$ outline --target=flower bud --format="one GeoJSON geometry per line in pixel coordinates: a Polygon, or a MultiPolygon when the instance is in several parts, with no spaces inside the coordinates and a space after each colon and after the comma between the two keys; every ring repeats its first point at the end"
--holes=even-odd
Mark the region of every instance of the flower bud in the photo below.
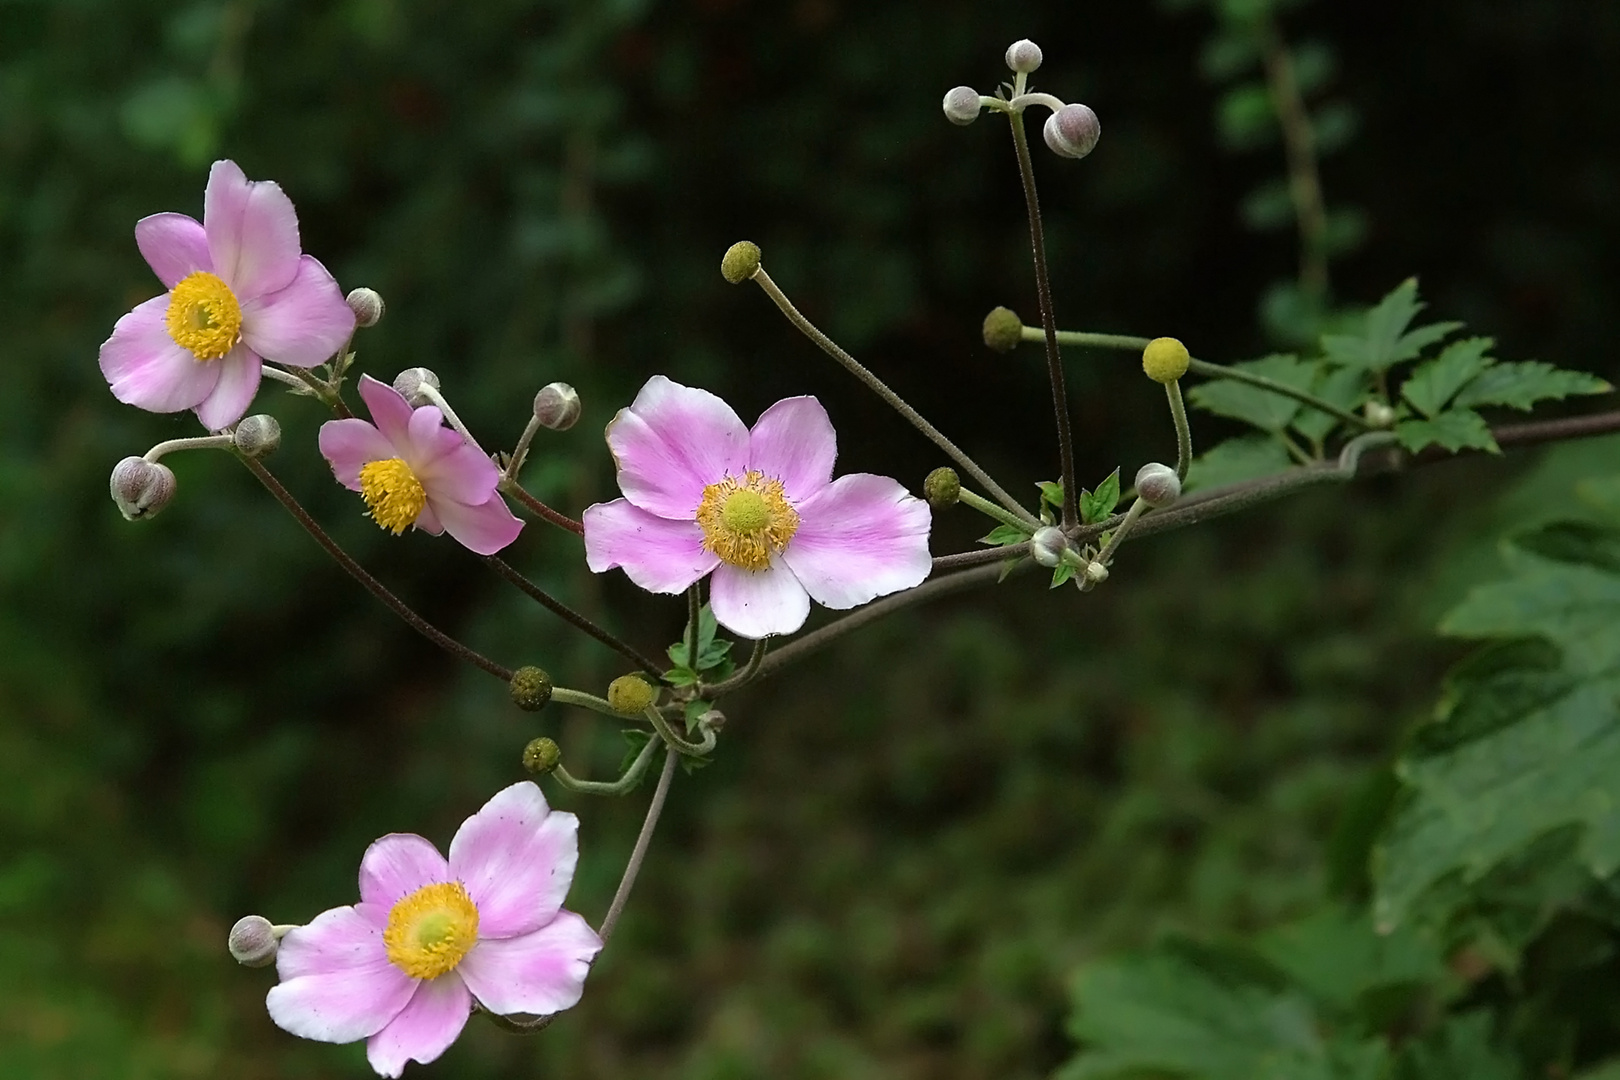
{"type": "Polygon", "coordinates": [[[1394,423],[1396,418],[1396,412],[1390,405],[1374,400],[1369,400],[1363,407],[1364,416],[1368,424],[1375,429],[1383,429],[1391,427],[1394,423]]]}
{"type": "Polygon", "coordinates": [[[166,466],[134,455],[123,459],[115,466],[110,478],[110,495],[126,520],[135,520],[154,516],[168,504],[176,491],[176,482],[173,472],[166,466]]]}
{"type": "Polygon", "coordinates": [[[1085,568],[1083,575],[1087,581],[1094,585],[1105,581],[1109,576],[1109,570],[1104,564],[1098,561],[1091,561],[1085,568]]]}
{"type": "Polygon", "coordinates": [[[522,756],[522,764],[525,770],[534,775],[547,775],[553,772],[561,762],[560,746],[552,739],[545,736],[531,740],[525,747],[522,756]]]}
{"type": "Polygon", "coordinates": [[[569,384],[562,382],[552,382],[541,389],[534,398],[533,407],[534,415],[541,425],[551,430],[564,431],[574,426],[581,413],[580,399],[576,390],[569,384]]]}
{"type": "Polygon", "coordinates": [[[1100,122],[1093,110],[1082,104],[1069,104],[1054,112],[1047,120],[1043,128],[1043,136],[1049,148],[1062,157],[1077,159],[1087,156],[1095,147],[1100,137],[1100,122]]]}
{"type": "Polygon", "coordinates": [[[982,327],[982,335],[985,344],[994,351],[1006,353],[1016,348],[1021,342],[1023,325],[1018,315],[1006,307],[998,306],[985,317],[982,327]]]}
{"type": "Polygon", "coordinates": [[[363,328],[372,327],[378,323],[385,313],[385,304],[380,294],[370,288],[360,287],[347,293],[346,302],[356,316],[356,326],[363,328]]]}
{"type": "Polygon", "coordinates": [[[440,380],[434,372],[424,367],[413,367],[400,372],[393,381],[392,386],[398,392],[415,408],[431,403],[429,399],[420,392],[424,384],[437,392],[441,387],[440,380]]]}
{"type": "Polygon", "coordinates": [[[760,268],[762,257],[761,249],[755,244],[749,241],[740,241],[730,246],[723,257],[721,268],[724,279],[729,283],[735,285],[752,278],[760,268]]]}
{"type": "Polygon", "coordinates": [[[961,486],[959,477],[956,471],[949,467],[939,467],[930,472],[924,482],[923,488],[926,500],[933,509],[942,510],[954,505],[959,501],[961,486]]]}
{"type": "Polygon", "coordinates": [[[656,691],[646,680],[636,675],[626,675],[615,679],[610,683],[607,694],[607,700],[611,708],[622,715],[631,716],[639,715],[652,705],[656,697],[656,691]]]}
{"type": "Polygon", "coordinates": [[[1025,74],[1033,72],[1039,68],[1043,59],[1041,49],[1033,42],[1027,39],[1022,39],[1010,45],[1005,54],[1006,65],[1014,72],[1025,74]]]}
{"type": "Polygon", "coordinates": [[[1190,364],[1190,355],[1184,344],[1177,339],[1168,337],[1160,337],[1149,342],[1143,353],[1143,371],[1149,378],[1162,384],[1176,382],[1186,373],[1190,364]]]}
{"type": "Polygon", "coordinates": [[[1145,464],[1137,473],[1135,483],[1137,495],[1148,506],[1155,509],[1171,506],[1181,495],[1181,482],[1175,470],[1161,463],[1145,464]]]}
{"type": "Polygon", "coordinates": [[[229,931],[227,945],[231,956],[241,965],[251,967],[265,967],[275,962],[280,941],[269,920],[257,915],[249,915],[238,920],[229,931]]]}
{"type": "Polygon", "coordinates": [[[509,691],[512,701],[520,708],[526,711],[539,711],[550,701],[553,690],[553,683],[547,672],[536,666],[528,665],[514,671],[509,682],[509,691]]]}
{"type": "Polygon", "coordinates": [[[281,437],[281,431],[278,420],[267,414],[254,414],[239,421],[232,435],[234,448],[245,457],[255,459],[267,456],[279,448],[281,437]]]}
{"type": "Polygon", "coordinates": [[[727,719],[724,713],[717,709],[709,709],[699,717],[699,724],[718,734],[724,729],[727,719]]]}
{"type": "Polygon", "coordinates": [[[1047,526],[1036,531],[1031,538],[1030,554],[1038,565],[1048,568],[1055,568],[1060,565],[1069,546],[1068,541],[1062,530],[1052,526],[1047,526]]]}
{"type": "Polygon", "coordinates": [[[958,86],[947,92],[944,96],[942,105],[945,116],[950,122],[959,126],[965,126],[974,122],[979,115],[981,108],[980,94],[974,88],[966,86],[958,86]]]}

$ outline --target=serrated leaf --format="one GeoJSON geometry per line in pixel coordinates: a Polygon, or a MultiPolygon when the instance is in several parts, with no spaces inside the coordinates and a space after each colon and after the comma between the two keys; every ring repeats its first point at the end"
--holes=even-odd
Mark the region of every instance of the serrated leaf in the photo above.
{"type": "Polygon", "coordinates": [[[684,710],[685,733],[689,736],[694,732],[699,719],[713,707],[711,702],[699,699],[686,703],[684,710]]]}
{"type": "Polygon", "coordinates": [[[1475,337],[1452,342],[1436,357],[1419,364],[1401,387],[1401,396],[1424,416],[1432,418],[1444,408],[1461,389],[1496,362],[1487,354],[1494,344],[1494,339],[1487,337],[1475,337]]]}
{"type": "Polygon", "coordinates": [[[1560,369],[1541,361],[1496,363],[1459,391],[1455,402],[1459,407],[1502,406],[1528,411],[1539,401],[1564,398],[1571,395],[1605,393],[1614,390],[1611,384],[1587,373],[1560,369]]]}
{"type": "MultiPolygon", "coordinates": [[[[1354,411],[1360,408],[1368,396],[1368,381],[1365,371],[1347,368],[1337,368],[1319,372],[1317,379],[1310,387],[1311,394],[1349,411],[1354,411]]],[[[1309,406],[1303,406],[1292,422],[1292,428],[1315,442],[1321,442],[1336,427],[1343,422],[1340,418],[1309,406]]]]}
{"type": "Polygon", "coordinates": [[[697,673],[691,669],[683,666],[679,666],[664,673],[663,679],[672,686],[684,686],[691,685],[697,682],[699,677],[697,673]]]}
{"type": "Polygon", "coordinates": [[[1093,524],[1105,520],[1112,515],[1119,501],[1121,493],[1118,467],[1104,481],[1100,483],[1095,491],[1082,491],[1079,501],[1079,509],[1083,524],[1093,524]]]}
{"type": "Polygon", "coordinates": [[[1357,333],[1340,335],[1326,334],[1320,339],[1327,359],[1338,364],[1363,370],[1380,371],[1402,361],[1416,358],[1423,349],[1461,328],[1462,323],[1435,323],[1408,330],[1410,323],[1426,305],[1417,300],[1417,280],[1410,277],[1364,315],[1357,333]]]}
{"type": "Polygon", "coordinates": [[[1442,982],[1448,973],[1438,943],[1407,928],[1387,935],[1377,933],[1368,914],[1330,907],[1291,923],[1266,931],[1255,940],[1255,952],[1288,975],[1291,981],[1321,1005],[1340,1015],[1367,1013],[1371,995],[1398,987],[1442,982]]]}
{"type": "MultiPolygon", "coordinates": [[[[1196,386],[1187,393],[1188,400],[1204,410],[1245,422],[1269,432],[1279,432],[1286,428],[1301,408],[1300,402],[1292,398],[1230,379],[1215,379],[1196,386]]],[[[1299,390],[1308,390],[1317,377],[1318,365],[1314,362],[1303,362],[1291,354],[1277,354],[1256,360],[1231,365],[1234,369],[1269,378],[1299,390]]]]}
{"type": "Polygon", "coordinates": [[[725,662],[733,646],[733,642],[726,640],[711,641],[705,649],[700,653],[696,669],[701,672],[706,672],[725,662]]]}
{"type": "Polygon", "coordinates": [[[1183,491],[1218,487],[1283,472],[1292,467],[1292,461],[1284,447],[1272,436],[1252,435],[1226,440],[1192,461],[1183,491]]]}
{"type": "Polygon", "coordinates": [[[1043,507],[1049,507],[1061,513],[1064,499],[1064,490],[1061,482],[1045,481],[1036,484],[1040,491],[1043,507]]]}
{"type": "Polygon", "coordinates": [[[1465,448],[1481,449],[1493,453],[1501,452],[1483,419],[1469,409],[1451,409],[1431,419],[1406,419],[1396,424],[1395,433],[1402,446],[1414,453],[1430,445],[1438,445],[1454,453],[1465,448]]]}
{"type": "Polygon", "coordinates": [[[1479,1010],[1448,1018],[1444,1024],[1404,1047],[1395,1072],[1396,1080],[1520,1080],[1525,1075],[1514,1055],[1493,1045],[1492,1038],[1494,1024],[1490,1009],[1479,1010]]]}
{"type": "Polygon", "coordinates": [[[1051,583],[1049,588],[1056,589],[1070,580],[1075,572],[1075,568],[1064,562],[1054,569],[1051,583]]]}
{"type": "Polygon", "coordinates": [[[1030,539],[1031,534],[1023,529],[1007,524],[999,524],[990,533],[980,539],[978,543],[994,546],[1002,546],[1024,542],[1030,539]]]}

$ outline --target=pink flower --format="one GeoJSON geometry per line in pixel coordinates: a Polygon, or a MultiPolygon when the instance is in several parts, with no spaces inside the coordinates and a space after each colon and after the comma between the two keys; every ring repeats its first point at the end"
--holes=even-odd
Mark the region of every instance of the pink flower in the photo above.
{"type": "Polygon", "coordinates": [[[374,842],[364,854],[359,875],[360,903],[329,910],[283,937],[276,960],[280,983],[269,991],[266,1004],[273,1022],[296,1036],[338,1044],[368,1038],[367,1057],[378,1075],[399,1078],[407,1061],[432,1062],[454,1041],[469,1018],[474,999],[491,1013],[549,1015],[578,1002],[590,964],[603,943],[579,915],[562,909],[577,861],[577,817],[550,809],[535,783],[519,782],[496,794],[455,833],[447,861],[428,840],[413,834],[391,834],[374,842]]]}
{"type": "Polygon", "coordinates": [[[523,527],[496,491],[500,473],[487,455],[457,432],[445,426],[441,410],[432,404],[414,409],[397,390],[365,375],[357,386],[376,424],[353,417],[328,421],[319,430],[318,445],[340,483],[362,494],[370,515],[379,526],[398,535],[411,525],[436,535],[446,532],[477,554],[492,555],[512,542],[523,527]]]}
{"type": "Polygon", "coordinates": [[[607,427],[607,441],[617,463],[622,499],[588,508],[583,519],[588,566],[597,573],[621,566],[636,585],[653,592],[676,594],[713,571],[710,600],[717,621],[739,635],[754,638],[794,632],[806,621],[810,598],[829,608],[846,609],[922,582],[930,572],[929,508],[892,479],[859,472],[831,481],[837,441],[825,409],[812,397],[786,398],[767,409],[751,429],[717,396],[655,375],[607,427]]]}
{"type": "Polygon", "coordinates": [[[291,202],[275,182],[249,182],[235,162],[219,161],[213,164],[206,189],[203,224],[180,213],[161,213],[140,219],[135,229],[138,248],[169,293],[142,303],[120,319],[100,351],[100,366],[116,399],[150,411],[171,412],[194,408],[203,426],[216,431],[243,417],[260,382],[262,358],[304,369],[325,362],[342,346],[354,329],[355,318],[331,274],[315,258],[301,253],[296,215],[291,202]]]}

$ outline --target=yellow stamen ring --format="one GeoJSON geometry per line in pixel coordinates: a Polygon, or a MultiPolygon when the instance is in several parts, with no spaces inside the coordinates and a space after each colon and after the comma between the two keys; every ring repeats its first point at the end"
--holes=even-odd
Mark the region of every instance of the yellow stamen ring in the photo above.
{"type": "Polygon", "coordinates": [[[415,522],[425,508],[427,500],[424,487],[406,463],[400,457],[366,463],[359,471],[360,492],[370,515],[380,527],[399,535],[415,522]]]}
{"type": "Polygon", "coordinates": [[[799,517],[786,498],[782,482],[751,469],[741,478],[728,477],[704,488],[696,519],[704,534],[704,547],[731,565],[755,572],[768,569],[773,556],[784,549],[799,527],[799,517]]]}
{"type": "Polygon", "coordinates": [[[433,979],[452,971],[478,941],[478,910],[461,882],[429,884],[396,902],[391,909],[383,935],[387,959],[412,978],[433,979]]]}
{"type": "Polygon", "coordinates": [[[169,335],[177,344],[191,352],[198,362],[222,358],[235,346],[240,334],[242,319],[240,305],[228,285],[219,276],[197,270],[178,282],[171,291],[165,322],[169,335]]]}

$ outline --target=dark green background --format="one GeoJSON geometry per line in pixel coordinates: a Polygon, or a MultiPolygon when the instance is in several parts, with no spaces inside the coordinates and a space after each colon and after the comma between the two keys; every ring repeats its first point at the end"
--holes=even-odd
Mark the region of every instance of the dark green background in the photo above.
{"type": "MultiPolygon", "coordinates": [[[[556,735],[576,772],[602,776],[617,762],[616,735],[592,716],[515,711],[500,684],[431,650],[335,568],[225,454],[174,457],[181,493],[158,521],[125,524],[104,494],[111,464],[196,423],[122,408],[107,393],[94,358],[117,316],[158,289],[132,243],[133,221],[161,209],[199,214],[208,161],[221,155],[283,185],[298,205],[304,242],[345,284],[379,288],[390,312],[358,341],[363,371],[430,365],[486,445],[510,445],[538,385],[565,377],[584,395],[584,421],[536,445],[532,487],[570,512],[614,494],[600,426],[655,372],[722,392],[746,419],[785,394],[817,393],[841,430],[841,471],[881,470],[917,486],[936,454],[779,319],[755,289],[726,287],[716,269],[727,244],[750,236],[799,305],[1018,490],[1055,474],[1044,375],[1029,349],[1002,359],[978,344],[978,319],[996,303],[1035,315],[1022,205],[1003,124],[947,125],[937,103],[958,82],[992,88],[1008,41],[1030,35],[1047,50],[1037,83],[1099,111],[1104,139],[1081,164],[1037,151],[1063,326],[1183,338],[1211,360],[1261,354],[1255,301],[1295,264],[1289,235],[1246,232],[1235,207],[1280,165],[1276,146],[1236,155],[1219,145],[1197,58],[1212,20],[1143,3],[600,2],[5,0],[0,6],[0,1078],[364,1076],[362,1051],[301,1043],[272,1026],[261,1005],[272,974],[236,968],[222,948],[229,923],[250,910],[293,922],[352,899],[358,855],[381,832],[418,831],[445,845],[458,822],[519,772],[517,752],[536,733],[556,735]]],[[[1555,511],[1573,476],[1612,467],[1614,448],[1594,443],[1525,478],[1528,460],[1462,462],[1330,493],[1126,549],[1108,586],[1085,598],[1028,580],[895,619],[736,700],[717,765],[680,783],[628,917],[576,1010],[528,1041],[477,1023],[429,1074],[460,1077],[1039,1077],[1067,1058],[1064,981],[1078,963],[1177,928],[1206,934],[1262,926],[1315,904],[1323,889],[1323,846],[1350,794],[1432,701],[1439,674],[1462,650],[1431,635],[1435,614],[1488,567],[1501,529],[1555,511]]],[[[1360,133],[1323,167],[1330,198],[1368,212],[1368,244],[1335,268],[1339,299],[1367,303],[1415,272],[1438,314],[1498,337],[1500,352],[1613,375],[1620,218],[1620,9],[1602,0],[1378,2],[1305,6],[1285,18],[1290,37],[1331,44],[1341,71],[1328,92],[1359,109],[1360,133]]],[[[385,537],[335,484],[315,451],[316,405],[265,392],[287,435],[272,466],[351,550],[425,613],[506,664],[541,662],[568,685],[600,689],[623,665],[511,594],[449,540],[385,537]]],[[[1171,453],[1169,419],[1128,355],[1070,357],[1083,479],[1171,453]]],[[[531,525],[511,560],[649,651],[674,637],[680,608],[584,571],[575,541],[531,525]]],[[[574,905],[595,919],[611,894],[646,796],[611,803],[557,795],[584,819],[574,905]]],[[[939,521],[935,552],[964,550],[981,529],[961,510],[939,521]]],[[[1203,445],[1230,431],[1197,419],[1203,445]]]]}

